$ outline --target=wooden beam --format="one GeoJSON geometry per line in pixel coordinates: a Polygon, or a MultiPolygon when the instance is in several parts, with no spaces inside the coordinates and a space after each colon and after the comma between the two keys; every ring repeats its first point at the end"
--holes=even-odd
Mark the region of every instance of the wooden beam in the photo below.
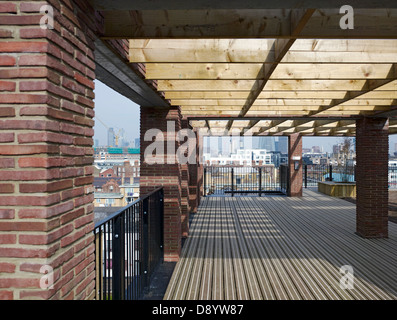
{"type": "Polygon", "coordinates": [[[176,99],[184,100],[191,99],[219,99],[217,100],[224,99],[245,99],[249,96],[249,91],[166,91],[165,94],[165,98],[171,100],[176,99]]]}
{"type": "Polygon", "coordinates": [[[380,39],[397,39],[397,10],[379,7],[375,9],[362,9],[354,8],[354,28],[352,29],[345,30],[339,27],[339,23],[341,19],[341,15],[339,12],[339,8],[323,9],[317,10],[305,28],[300,34],[301,37],[310,38],[320,38],[369,39],[374,37],[380,39]]]}
{"type": "MultiPolygon", "coordinates": [[[[253,63],[150,63],[146,65],[146,78],[158,80],[178,80],[182,79],[197,80],[217,80],[221,79],[230,80],[247,80],[264,79],[266,68],[263,68],[263,64],[253,63]]],[[[394,65],[390,64],[340,64],[318,63],[286,64],[282,63],[277,66],[271,75],[271,79],[328,79],[384,79],[390,77],[390,68],[394,65]]]]}
{"type": "MultiPolygon", "coordinates": [[[[191,10],[146,10],[104,11],[104,38],[120,38],[127,39],[138,38],[142,39],[153,38],[165,39],[172,38],[245,38],[249,39],[256,38],[282,38],[286,39],[297,38],[331,38],[368,39],[372,38],[397,39],[396,16],[396,9],[354,9],[355,17],[354,29],[344,30],[339,27],[339,22],[342,16],[339,12],[340,6],[333,9],[323,9],[318,11],[310,22],[299,34],[292,34],[290,16],[297,12],[310,9],[303,9],[300,5],[299,9],[272,9],[268,10],[254,9],[237,9],[223,10],[219,9],[191,10]]],[[[316,4],[312,8],[318,8],[316,4]]]]}
{"type": "MultiPolygon", "coordinates": [[[[302,107],[327,105],[331,103],[333,99],[263,99],[257,99],[251,108],[258,107],[257,109],[261,107],[271,107],[278,106],[282,107],[293,106],[302,106],[302,107]]],[[[171,105],[180,106],[189,106],[212,107],[236,106],[240,107],[244,104],[244,100],[171,100],[171,105]]],[[[388,106],[392,105],[395,101],[395,99],[358,99],[353,99],[340,104],[340,106],[388,106]]]]}
{"type": "Polygon", "coordinates": [[[394,79],[396,78],[397,74],[394,64],[390,69],[391,76],[389,78],[382,80],[366,80],[363,88],[359,91],[349,91],[343,99],[336,99],[331,102],[328,106],[324,106],[320,107],[319,111],[316,111],[310,114],[311,115],[326,111],[334,107],[350,101],[359,97],[369,92],[373,91],[377,89],[383,88],[392,83],[394,83],[394,79]]]}
{"type": "Polygon", "coordinates": [[[273,90],[278,91],[290,91],[294,92],[303,91],[346,91],[360,91],[364,88],[366,84],[366,80],[326,80],[322,79],[318,80],[276,80],[270,79],[267,83],[264,90],[269,91],[273,90]]]}
{"type": "MultiPolygon", "coordinates": [[[[256,106],[251,108],[249,112],[258,113],[265,113],[269,111],[278,111],[282,112],[291,111],[301,111],[307,113],[310,111],[316,111],[320,110],[321,106],[319,105],[315,106],[303,105],[280,106],[274,105],[276,106],[256,106]]],[[[343,111],[347,112],[360,111],[389,111],[391,107],[388,105],[349,105],[345,106],[340,105],[333,107],[323,112],[330,112],[343,111]]],[[[235,112],[239,111],[242,108],[238,106],[221,106],[223,107],[215,106],[187,106],[183,105],[181,108],[182,112],[192,112],[197,111],[208,112],[208,113],[221,111],[227,113],[228,111],[235,112]]]]}
{"type": "MultiPolygon", "coordinates": [[[[266,9],[270,9],[313,8],[326,9],[332,7],[339,8],[347,3],[345,0],[334,0],[331,4],[329,0],[284,0],[274,1],[252,0],[248,1],[244,0],[220,0],[216,1],[208,0],[196,0],[192,1],[182,0],[160,0],[142,1],[120,0],[116,1],[102,0],[89,0],[94,9],[105,11],[151,10],[155,9],[160,10],[186,10],[233,9],[266,9]]],[[[365,0],[350,0],[349,4],[355,8],[371,8],[376,9],[380,7],[387,8],[397,8],[397,3],[393,0],[383,0],[379,1],[365,0]]]]}
{"type": "MultiPolygon", "coordinates": [[[[355,121],[363,118],[359,116],[332,116],[322,115],[310,116],[304,115],[306,116],[298,116],[293,118],[293,120],[298,120],[317,121],[321,122],[322,121],[332,121],[332,122],[344,120],[349,121],[355,121]]],[[[292,120],[287,116],[274,116],[268,115],[270,116],[247,116],[243,118],[239,117],[231,117],[234,121],[245,120],[243,121],[250,120],[257,120],[264,121],[281,120],[285,121],[288,120],[292,120]]],[[[190,121],[205,120],[211,121],[216,120],[230,120],[228,117],[220,116],[203,115],[195,116],[191,115],[187,115],[187,117],[190,121]]]]}
{"type": "Polygon", "coordinates": [[[250,91],[254,87],[255,89],[256,85],[255,80],[158,80],[158,90],[161,91],[225,91],[250,91]]]}
{"type": "MultiPolygon", "coordinates": [[[[397,57],[395,52],[373,52],[369,51],[351,52],[348,50],[344,52],[312,51],[298,51],[290,50],[285,56],[282,61],[282,63],[332,63],[346,64],[357,63],[379,64],[390,63],[397,63],[397,57]]],[[[360,39],[355,41],[361,41],[360,39]]]]}
{"type": "Polygon", "coordinates": [[[321,79],[331,80],[336,79],[388,79],[393,77],[394,72],[391,74],[390,69],[396,67],[392,64],[345,64],[313,63],[309,64],[305,63],[299,64],[288,64],[280,63],[271,75],[271,79],[312,79],[316,80],[321,79]]]}
{"type": "MultiPolygon", "coordinates": [[[[328,100],[320,99],[257,99],[253,105],[253,106],[292,106],[296,105],[301,106],[318,106],[330,103],[333,99],[326,99],[328,100]]],[[[192,106],[237,106],[241,107],[245,102],[245,100],[206,100],[171,100],[171,105],[192,106]]],[[[381,104],[390,101],[389,105],[392,100],[388,99],[389,100],[373,100],[381,104]]],[[[361,103],[367,105],[371,103],[364,103],[372,100],[365,100],[361,103]]],[[[359,105],[359,103],[356,104],[359,105]]]]}
{"type": "Polygon", "coordinates": [[[161,39],[176,38],[272,38],[283,36],[290,36],[290,10],[282,10],[278,9],[268,10],[256,10],[248,9],[246,10],[152,10],[138,11],[134,10],[128,11],[107,11],[103,12],[105,24],[103,38],[110,38],[137,39],[157,38],[161,39]]]}
{"type": "MultiPolygon", "coordinates": [[[[240,116],[244,116],[248,111],[264,88],[267,82],[271,77],[273,73],[277,66],[291,47],[296,40],[290,39],[288,40],[276,40],[274,45],[275,49],[275,62],[269,66],[268,64],[263,64],[263,69],[265,76],[264,78],[259,77],[257,80],[256,85],[253,87],[249,96],[241,111],[240,116]]],[[[291,34],[294,36],[298,35],[302,30],[313,14],[315,10],[313,9],[309,9],[304,11],[295,11],[291,13],[291,34]],[[298,15],[294,14],[297,12],[300,14],[298,15]]]]}
{"type": "MultiPolygon", "coordinates": [[[[206,100],[244,100],[248,97],[249,93],[248,91],[167,91],[165,94],[165,98],[171,100],[197,100],[201,99],[206,100]]],[[[258,97],[257,102],[261,99],[341,99],[346,96],[347,90],[343,90],[335,91],[331,90],[321,91],[319,90],[307,91],[301,90],[303,91],[262,91],[258,97]]],[[[397,99],[397,90],[392,89],[393,90],[376,90],[364,94],[355,99],[397,99]]]]}
{"type": "MultiPolygon", "coordinates": [[[[258,77],[255,84],[252,88],[250,93],[245,103],[242,108],[241,112],[239,116],[243,117],[249,110],[264,88],[267,82],[270,78],[277,66],[294,43],[295,39],[279,40],[279,39],[274,42],[275,59],[274,63],[270,64],[264,63],[261,70],[264,76],[264,78],[261,73],[258,73],[258,77]]],[[[291,35],[295,36],[299,34],[315,11],[314,9],[308,9],[304,10],[292,11],[290,15],[291,23],[291,35]]],[[[232,120],[228,122],[227,128],[230,128],[232,124],[232,120]]]]}
{"type": "Polygon", "coordinates": [[[274,51],[273,49],[274,39],[131,39],[129,51],[130,62],[135,63],[247,63],[272,63],[274,60],[274,51]]]}
{"type": "Polygon", "coordinates": [[[228,80],[238,80],[251,79],[255,80],[258,76],[262,77],[264,76],[262,68],[262,64],[252,63],[174,63],[170,64],[166,63],[146,63],[146,72],[145,76],[147,79],[164,80],[177,80],[181,79],[198,80],[217,80],[221,79],[228,80]]]}

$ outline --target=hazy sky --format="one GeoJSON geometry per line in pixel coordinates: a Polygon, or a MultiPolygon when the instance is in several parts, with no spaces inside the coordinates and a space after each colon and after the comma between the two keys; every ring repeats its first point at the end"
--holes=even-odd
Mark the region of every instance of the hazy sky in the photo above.
{"type": "MultiPolygon", "coordinates": [[[[96,79],[95,98],[95,109],[96,117],[104,122],[109,127],[113,127],[117,132],[117,129],[124,129],[126,133],[126,138],[129,142],[139,137],[140,123],[140,107],[130,100],[119,94],[96,79]]],[[[303,137],[303,148],[309,148],[313,146],[323,146],[325,152],[332,152],[332,146],[337,143],[342,141],[342,138],[328,137],[303,137]]],[[[98,139],[100,145],[107,145],[107,130],[105,126],[96,119],[95,120],[95,134],[94,139],[98,139]]],[[[397,143],[397,135],[392,135],[389,139],[389,153],[395,153],[395,143],[397,143]]]]}
{"type": "Polygon", "coordinates": [[[136,104],[113,90],[99,81],[95,80],[95,113],[96,117],[94,126],[95,134],[94,139],[99,139],[99,145],[107,145],[107,129],[98,119],[105,123],[109,127],[115,128],[116,133],[118,129],[124,129],[127,141],[132,141],[137,138],[139,138],[140,124],[140,107],[136,104]]]}

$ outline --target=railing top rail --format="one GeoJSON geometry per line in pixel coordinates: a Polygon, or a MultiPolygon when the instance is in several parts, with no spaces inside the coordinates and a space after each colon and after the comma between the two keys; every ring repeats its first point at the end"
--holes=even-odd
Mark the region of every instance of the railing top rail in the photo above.
{"type": "Polygon", "coordinates": [[[99,221],[95,224],[94,229],[96,229],[102,225],[108,222],[124,212],[125,211],[131,207],[132,207],[138,203],[148,198],[155,193],[156,193],[163,189],[163,187],[158,187],[160,188],[157,188],[151,192],[136,200],[128,205],[129,206],[124,207],[121,209],[110,215],[104,219],[100,221],[99,221]]]}
{"type": "Polygon", "coordinates": [[[213,167],[217,168],[221,168],[225,167],[230,168],[239,167],[237,168],[250,167],[273,167],[276,165],[272,164],[241,164],[239,165],[235,164],[231,164],[221,165],[215,164],[213,165],[205,165],[202,167],[207,168],[213,168],[213,167]]]}

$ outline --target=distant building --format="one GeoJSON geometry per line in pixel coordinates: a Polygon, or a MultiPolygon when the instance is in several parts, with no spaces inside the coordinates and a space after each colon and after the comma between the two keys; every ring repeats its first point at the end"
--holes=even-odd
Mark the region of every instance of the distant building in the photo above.
{"type": "Polygon", "coordinates": [[[335,155],[341,153],[343,146],[343,145],[344,144],[341,143],[333,145],[333,154],[335,155]]]}
{"type": "Polygon", "coordinates": [[[283,154],[287,154],[288,152],[288,137],[278,137],[277,146],[275,151],[278,151],[282,153],[283,154]]]}
{"type": "Polygon", "coordinates": [[[108,137],[107,137],[108,139],[107,143],[108,147],[114,147],[116,146],[115,139],[115,133],[113,128],[109,128],[108,131],[108,137]]]}
{"type": "Polygon", "coordinates": [[[279,151],[274,151],[270,152],[272,156],[272,163],[277,169],[280,165],[284,164],[288,164],[288,157],[287,153],[283,153],[279,151]]]}
{"type": "Polygon", "coordinates": [[[124,207],[131,203],[139,198],[139,178],[122,177],[94,177],[94,207],[124,207]]]}
{"type": "MultiPolygon", "coordinates": [[[[132,148],[125,148],[127,147],[121,148],[100,147],[98,148],[94,148],[94,157],[96,164],[101,165],[99,164],[104,163],[111,162],[117,160],[117,164],[122,164],[126,160],[133,161],[140,161],[140,149],[132,148]]],[[[112,166],[112,164],[109,165],[112,166]]]]}
{"type": "Polygon", "coordinates": [[[258,137],[256,136],[251,139],[253,139],[252,144],[252,149],[255,149],[268,150],[268,152],[272,151],[276,151],[275,142],[275,137],[258,137]]]}
{"type": "Polygon", "coordinates": [[[231,153],[230,155],[226,156],[221,155],[213,156],[212,153],[210,154],[207,153],[203,155],[206,163],[221,165],[229,165],[233,164],[238,165],[248,164],[249,165],[253,163],[258,165],[259,163],[266,164],[272,164],[273,154],[268,152],[264,149],[240,149],[235,153],[231,153]]]}
{"type": "Polygon", "coordinates": [[[312,152],[315,153],[321,153],[322,151],[320,147],[318,146],[313,146],[312,148],[312,152]]]}

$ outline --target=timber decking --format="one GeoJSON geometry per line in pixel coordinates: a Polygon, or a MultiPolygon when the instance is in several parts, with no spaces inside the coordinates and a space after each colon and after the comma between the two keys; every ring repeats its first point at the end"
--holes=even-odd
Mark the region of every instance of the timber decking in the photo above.
{"type": "Polygon", "coordinates": [[[397,299],[397,224],[389,222],[389,239],[364,239],[355,234],[355,205],[343,200],[326,196],[311,190],[305,190],[303,198],[292,198],[277,196],[255,197],[210,197],[204,198],[191,226],[190,235],[183,248],[180,260],[177,264],[164,298],[168,300],[247,300],[328,299],[397,299]],[[354,272],[354,289],[342,289],[340,282],[344,275],[339,269],[345,265],[350,265],[354,272]]]}

